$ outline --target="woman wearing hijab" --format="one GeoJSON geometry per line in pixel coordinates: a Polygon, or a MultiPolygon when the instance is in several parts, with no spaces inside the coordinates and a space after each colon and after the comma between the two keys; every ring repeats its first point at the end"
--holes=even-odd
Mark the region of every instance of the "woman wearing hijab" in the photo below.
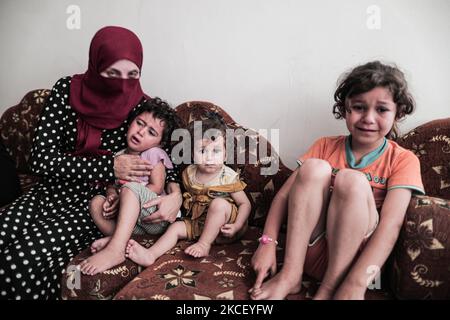
{"type": "MultiPolygon", "coordinates": [[[[137,156],[124,155],[115,158],[113,154],[125,147],[129,114],[138,109],[148,97],[142,91],[139,80],[143,57],[142,46],[136,35],[129,30],[119,27],[104,27],[96,33],[90,45],[88,70],[83,74],[65,77],[56,82],[41,114],[40,121],[35,134],[30,162],[34,173],[42,176],[42,182],[35,186],[0,214],[0,299],[58,299],[60,291],[59,284],[63,268],[74,256],[101,235],[89,215],[88,210],[89,201],[93,196],[104,192],[104,182],[116,179],[135,180],[139,176],[151,174],[151,166],[137,156]]],[[[151,216],[151,222],[174,221],[181,204],[178,172],[177,168],[167,171],[168,195],[148,204],[158,206],[159,210],[151,216]]]]}

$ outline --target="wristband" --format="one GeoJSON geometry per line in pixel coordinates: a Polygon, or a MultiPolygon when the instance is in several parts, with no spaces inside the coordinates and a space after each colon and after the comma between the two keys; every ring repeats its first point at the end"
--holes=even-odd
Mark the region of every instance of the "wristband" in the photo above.
{"type": "Polygon", "coordinates": [[[265,245],[266,244],[270,244],[268,243],[273,242],[277,245],[278,245],[278,241],[277,241],[265,234],[263,234],[258,240],[261,244],[265,245]]]}

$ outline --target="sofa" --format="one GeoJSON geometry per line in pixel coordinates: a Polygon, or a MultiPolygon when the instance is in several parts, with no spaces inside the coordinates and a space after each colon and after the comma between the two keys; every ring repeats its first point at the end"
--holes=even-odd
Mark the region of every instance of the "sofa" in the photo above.
{"type": "MultiPolygon", "coordinates": [[[[209,102],[194,101],[181,104],[175,109],[185,125],[191,121],[204,119],[208,111],[219,112],[231,129],[242,129],[236,139],[235,157],[244,156],[245,164],[230,165],[239,172],[248,185],[245,191],[250,199],[252,207],[248,230],[241,240],[230,244],[213,245],[209,257],[193,258],[182,252],[191,242],[183,241],[165,254],[153,265],[145,269],[129,260],[96,276],[82,276],[74,266],[90,255],[89,249],[84,250],[72,259],[61,279],[61,299],[105,300],[109,299],[172,300],[249,299],[248,290],[256,279],[250,265],[252,256],[257,247],[267,213],[274,196],[292,171],[284,165],[268,142],[255,131],[237,124],[223,109],[209,102]],[[272,166],[279,167],[274,175],[263,171],[272,166]],[[254,150],[265,151],[261,154],[254,150]]],[[[427,196],[415,196],[411,199],[398,241],[383,270],[380,279],[374,282],[366,294],[366,299],[450,299],[450,118],[430,121],[414,129],[396,140],[399,144],[413,151],[420,159],[422,176],[427,196]]],[[[34,129],[39,119],[40,112],[50,91],[46,89],[30,91],[18,104],[6,110],[0,118],[0,136],[8,151],[16,163],[22,187],[25,192],[40,179],[29,170],[28,162],[34,129]]],[[[288,300],[312,299],[320,283],[305,275],[300,293],[287,296],[288,300]]],[[[136,240],[146,247],[151,246],[158,237],[152,236],[136,236],[136,240]]],[[[282,266],[284,238],[281,234],[277,248],[278,268],[282,266]]]]}

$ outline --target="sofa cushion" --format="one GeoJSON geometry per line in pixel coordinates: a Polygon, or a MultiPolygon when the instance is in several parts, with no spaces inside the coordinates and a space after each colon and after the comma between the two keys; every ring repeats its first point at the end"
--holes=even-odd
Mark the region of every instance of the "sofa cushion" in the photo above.
{"type": "Polygon", "coordinates": [[[43,89],[34,90],[26,94],[19,104],[9,108],[4,112],[0,119],[0,136],[11,157],[15,160],[17,169],[19,173],[31,173],[28,164],[28,160],[30,156],[32,140],[37,123],[39,120],[39,116],[46,99],[50,94],[50,90],[43,89]]]}
{"type": "MultiPolygon", "coordinates": [[[[93,276],[83,276],[77,266],[80,263],[91,255],[90,249],[88,248],[78,254],[68,265],[64,271],[61,283],[61,298],[64,300],[111,300],[117,292],[136,277],[143,269],[142,267],[128,259],[123,263],[115,267],[93,276]]],[[[144,239],[140,235],[133,238],[143,245],[155,240],[148,239],[144,239]]]]}
{"type": "MultiPolygon", "coordinates": [[[[102,273],[92,276],[80,276],[79,272],[74,267],[90,255],[90,250],[86,249],[71,261],[63,278],[62,285],[62,298],[74,300],[94,300],[117,299],[135,299],[158,300],[181,299],[248,299],[247,291],[254,279],[250,269],[250,260],[257,244],[256,240],[260,233],[259,229],[251,227],[240,241],[232,244],[216,245],[211,248],[210,256],[199,259],[184,254],[184,249],[193,242],[181,241],[172,249],[158,259],[156,263],[145,270],[128,259],[123,263],[102,273]],[[79,277],[80,282],[79,286],[75,288],[76,277],[79,277]]],[[[132,236],[135,240],[145,247],[150,247],[157,240],[157,236],[132,236]]]]}
{"type": "MultiPolygon", "coordinates": [[[[232,244],[213,246],[208,257],[202,258],[194,258],[185,254],[183,250],[193,242],[182,241],[173,249],[151,266],[146,269],[121,290],[117,294],[114,299],[171,300],[246,300],[250,299],[248,291],[252,286],[256,278],[251,266],[251,259],[258,245],[257,239],[261,236],[261,229],[252,226],[241,240],[232,244]]],[[[321,284],[305,275],[302,282],[302,290],[297,294],[288,295],[287,300],[300,300],[311,299],[321,284]]],[[[366,299],[386,299],[393,296],[386,292],[378,290],[367,292],[366,299]]],[[[284,254],[284,239],[280,239],[280,244],[277,248],[277,261],[282,261],[284,254]]]]}
{"type": "Polygon", "coordinates": [[[446,199],[450,199],[450,118],[431,121],[412,130],[408,133],[397,140],[400,145],[414,152],[420,160],[421,166],[421,173],[426,194],[430,196],[446,199]]]}
{"type": "MultiPolygon", "coordinates": [[[[249,299],[248,289],[252,286],[255,280],[255,275],[251,268],[251,258],[258,245],[257,239],[261,236],[261,229],[251,226],[242,239],[232,244],[218,245],[212,246],[209,257],[201,258],[194,258],[185,254],[184,249],[193,243],[188,241],[181,241],[172,249],[156,261],[154,265],[144,269],[138,266],[128,259],[122,264],[95,276],[82,276],[80,285],[78,289],[66,284],[73,284],[77,272],[73,266],[79,263],[90,255],[89,249],[83,250],[70,264],[68,268],[70,272],[64,275],[62,283],[62,299],[103,300],[107,299],[132,300],[238,300],[249,299]]],[[[311,299],[321,283],[305,275],[303,279],[301,293],[289,295],[287,300],[298,300],[311,299]]],[[[365,297],[372,300],[392,299],[392,295],[385,290],[368,290],[365,297]]],[[[157,240],[157,236],[135,236],[135,240],[147,248],[157,240]]],[[[284,253],[282,249],[284,242],[282,237],[277,252],[277,260],[282,261],[284,253]]]]}
{"type": "MultiPolygon", "coordinates": [[[[115,295],[115,299],[135,299],[158,300],[181,299],[248,299],[247,289],[254,280],[249,268],[251,256],[255,249],[259,232],[257,228],[251,226],[241,241],[231,244],[212,246],[209,257],[197,259],[184,254],[184,249],[193,242],[180,241],[175,247],[159,258],[155,264],[142,271],[143,269],[128,259],[123,263],[109,270],[94,276],[81,276],[79,288],[74,288],[75,278],[80,276],[79,272],[73,267],[85,259],[90,255],[90,250],[86,249],[70,262],[68,268],[69,272],[63,276],[62,287],[62,299],[82,299],[95,300],[112,299],[115,295]]],[[[150,247],[157,240],[157,236],[134,236],[133,238],[145,247],[150,247]]]]}
{"type": "Polygon", "coordinates": [[[197,259],[185,254],[183,250],[193,242],[182,241],[154,264],[146,269],[116,295],[115,299],[142,299],[151,300],[155,299],[188,300],[222,299],[226,300],[243,299],[249,299],[247,291],[254,279],[250,269],[250,260],[255,249],[258,232],[257,228],[250,228],[242,240],[229,245],[214,245],[211,249],[209,256],[197,259]]]}
{"type": "Polygon", "coordinates": [[[391,271],[391,286],[398,299],[450,299],[450,270],[449,266],[450,250],[450,201],[426,196],[416,196],[411,200],[401,232],[392,255],[393,259],[393,267],[391,271]]]}

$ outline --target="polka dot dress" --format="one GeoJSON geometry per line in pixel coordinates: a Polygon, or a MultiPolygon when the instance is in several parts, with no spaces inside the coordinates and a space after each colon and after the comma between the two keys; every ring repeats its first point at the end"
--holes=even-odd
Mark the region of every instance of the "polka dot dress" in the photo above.
{"type": "MultiPolygon", "coordinates": [[[[69,91],[71,76],[59,80],[54,87],[42,113],[33,143],[33,147],[30,163],[35,174],[43,176],[42,182],[18,199],[10,206],[0,213],[0,299],[56,299],[60,297],[60,279],[64,268],[75,255],[90,245],[92,241],[102,236],[89,215],[88,204],[92,196],[104,192],[104,187],[98,186],[98,182],[114,180],[113,159],[111,155],[100,156],[94,159],[83,157],[75,157],[68,155],[74,151],[77,136],[76,115],[69,104],[69,91]]],[[[115,152],[126,147],[127,120],[121,127],[103,131],[101,148],[115,152]]],[[[179,182],[178,167],[167,171],[167,182],[179,182]]],[[[133,109],[140,108],[142,102],[133,109]]]]}

